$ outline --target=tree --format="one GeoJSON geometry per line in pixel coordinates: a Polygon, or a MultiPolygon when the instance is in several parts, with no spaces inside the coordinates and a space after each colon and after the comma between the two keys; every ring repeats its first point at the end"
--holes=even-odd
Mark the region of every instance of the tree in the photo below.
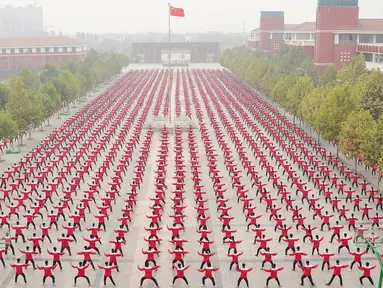
{"type": "Polygon", "coordinates": [[[299,106],[299,115],[301,115],[302,119],[313,127],[315,128],[315,123],[316,115],[318,112],[320,107],[325,100],[326,102],[326,96],[327,98],[329,92],[328,89],[320,86],[318,86],[310,91],[302,100],[299,106]]]}
{"type": "Polygon", "coordinates": [[[383,109],[383,73],[379,70],[373,70],[369,77],[365,77],[365,83],[364,88],[360,96],[360,100],[363,108],[367,109],[371,112],[373,119],[377,120],[382,117],[383,109]]]}
{"type": "Polygon", "coordinates": [[[291,113],[295,116],[299,115],[298,114],[299,106],[302,100],[314,87],[313,83],[310,77],[306,76],[301,76],[303,77],[299,77],[295,85],[288,90],[286,97],[286,107],[289,111],[291,113]]]}
{"type": "Polygon", "coordinates": [[[12,138],[16,136],[17,134],[17,124],[12,118],[9,112],[8,111],[0,110],[0,139],[2,140],[12,138]]]}
{"type": "Polygon", "coordinates": [[[23,68],[19,71],[19,75],[18,75],[22,80],[26,89],[33,92],[37,90],[40,84],[40,82],[39,77],[37,73],[33,72],[27,68],[23,68]]]}
{"type": "Polygon", "coordinates": [[[71,102],[76,99],[80,92],[80,88],[79,84],[77,80],[70,70],[66,69],[63,69],[60,73],[58,77],[57,77],[52,80],[53,84],[54,85],[56,90],[61,97],[61,101],[66,105],[67,105],[71,102]]]}
{"type": "Polygon", "coordinates": [[[332,141],[337,140],[341,129],[341,125],[348,117],[351,112],[356,111],[360,109],[359,99],[355,98],[353,92],[352,94],[352,89],[345,85],[339,85],[331,88],[327,97],[322,103],[319,108],[316,114],[314,125],[316,129],[322,136],[326,141],[332,141]]]}
{"type": "Polygon", "coordinates": [[[335,64],[331,63],[331,64],[327,66],[327,67],[321,76],[319,81],[319,85],[321,86],[325,86],[334,84],[336,80],[338,70],[335,64]]]}
{"type": "Polygon", "coordinates": [[[309,76],[314,84],[314,85],[318,84],[319,80],[319,75],[317,67],[316,67],[312,58],[308,56],[306,56],[305,60],[301,63],[298,69],[301,69],[305,74],[305,75],[309,76]]]}
{"type": "Polygon", "coordinates": [[[380,155],[383,151],[383,120],[379,120],[381,121],[375,122],[369,127],[368,132],[371,128],[371,133],[367,133],[363,136],[365,136],[364,141],[362,141],[360,149],[361,149],[361,154],[363,155],[363,159],[368,165],[373,166],[377,165],[380,159],[380,155]]]}
{"type": "Polygon", "coordinates": [[[363,109],[359,111],[354,111],[350,113],[346,121],[343,122],[341,126],[340,136],[341,150],[349,157],[359,158],[363,158],[363,155],[361,153],[362,149],[361,148],[366,139],[371,139],[374,131],[375,122],[372,117],[369,111],[363,109]]]}
{"type": "Polygon", "coordinates": [[[338,71],[338,75],[337,76],[340,81],[351,84],[354,84],[363,79],[367,74],[368,70],[366,65],[365,60],[364,54],[359,54],[359,55],[352,58],[350,63],[347,63],[342,69],[338,71]]]}
{"type": "Polygon", "coordinates": [[[8,101],[9,96],[11,92],[11,91],[10,87],[6,84],[0,83],[0,110],[2,110],[4,109],[6,104],[8,101]]]}
{"type": "Polygon", "coordinates": [[[28,90],[24,86],[23,81],[19,78],[15,78],[11,83],[12,92],[11,92],[8,103],[6,105],[6,109],[10,114],[12,118],[16,121],[20,133],[26,132],[31,126],[38,124],[42,114],[41,107],[40,103],[36,99],[30,96],[28,90]]]}
{"type": "Polygon", "coordinates": [[[294,73],[292,74],[288,74],[281,77],[275,85],[270,95],[275,99],[284,107],[286,107],[286,98],[289,88],[293,87],[297,82],[299,77],[298,74],[294,73]]]}

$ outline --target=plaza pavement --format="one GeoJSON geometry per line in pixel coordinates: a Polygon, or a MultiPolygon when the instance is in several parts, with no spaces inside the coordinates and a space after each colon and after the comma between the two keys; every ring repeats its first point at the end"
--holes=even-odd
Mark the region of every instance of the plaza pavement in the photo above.
{"type": "MultiPolygon", "coordinates": [[[[123,248],[126,257],[119,259],[120,273],[112,272],[118,287],[138,287],[143,273],[137,270],[137,265],[143,265],[146,258],[140,251],[147,248],[147,243],[143,241],[143,237],[148,235],[143,226],[148,226],[149,222],[145,215],[149,212],[148,207],[151,203],[149,197],[154,197],[154,184],[156,152],[159,144],[159,131],[154,134],[150,153],[132,221],[129,226],[130,231],[127,235],[127,243],[123,248]]],[[[213,230],[211,240],[215,241],[211,250],[217,253],[212,259],[213,266],[220,269],[215,275],[218,287],[227,288],[235,287],[239,273],[228,269],[230,261],[227,255],[227,245],[222,243],[221,222],[217,219],[215,198],[213,192],[212,182],[208,175],[207,161],[200,133],[196,128],[195,133],[198,140],[198,146],[202,169],[202,182],[205,188],[211,219],[208,223],[208,228],[213,230]]],[[[186,178],[186,215],[185,230],[182,237],[190,241],[184,247],[191,253],[185,256],[185,263],[191,265],[186,275],[192,287],[200,287],[202,274],[197,271],[201,262],[201,257],[196,254],[201,249],[197,242],[198,236],[195,231],[198,227],[195,218],[196,214],[192,186],[188,149],[186,140],[187,132],[183,132],[186,178]]],[[[246,231],[246,225],[241,205],[237,203],[235,193],[229,189],[226,197],[230,199],[228,205],[233,207],[230,214],[235,217],[231,224],[232,228],[239,230],[234,237],[243,241],[237,249],[245,253],[240,258],[240,263],[244,262],[255,269],[249,274],[250,287],[263,287],[268,274],[259,269],[264,257],[255,257],[257,246],[253,244],[254,233],[246,231]]],[[[259,221],[262,227],[268,228],[267,235],[273,238],[270,246],[272,251],[278,252],[278,256],[274,258],[277,265],[286,268],[279,275],[282,285],[289,288],[298,287],[302,271],[291,272],[293,258],[289,256],[284,256],[285,243],[279,245],[276,240],[280,234],[273,231],[274,222],[270,223],[265,212],[265,203],[260,204],[256,199],[256,214],[265,214],[259,221]]],[[[172,225],[172,220],[168,215],[172,213],[170,206],[170,193],[166,193],[167,201],[162,224],[164,228],[158,235],[165,240],[159,248],[162,252],[157,262],[161,267],[155,275],[161,287],[169,287],[173,276],[171,265],[172,258],[166,251],[172,247],[168,241],[171,235],[166,229],[166,225],[172,225]]],[[[70,267],[70,263],[77,263],[83,258],[74,254],[81,249],[85,242],[80,240],[72,245],[72,257],[66,255],[63,257],[64,271],[58,269],[54,271],[57,281],[56,287],[71,287],[76,271],[70,267]]],[[[100,232],[103,243],[100,247],[101,255],[110,250],[109,240],[114,237],[113,228],[117,228],[117,219],[120,215],[120,209],[125,206],[123,201],[117,201],[107,225],[107,232],[100,232]]],[[[5,257],[8,268],[4,269],[0,267],[0,288],[25,286],[21,283],[13,284],[14,270],[8,266],[17,258],[9,255],[5,257]]],[[[228,188],[231,187],[231,180],[224,165],[222,153],[215,138],[213,129],[205,110],[205,120],[218,155],[219,169],[223,175],[228,188]]],[[[51,123],[53,127],[45,128],[45,132],[37,132],[33,134],[33,140],[26,140],[25,151],[32,148],[51,131],[63,122],[56,120],[51,123]]],[[[357,268],[352,271],[343,271],[344,287],[350,288],[359,287],[358,278],[362,274],[357,268]]],[[[26,275],[29,282],[25,287],[41,287],[42,272],[28,268],[26,275]]],[[[167,186],[171,187],[174,165],[173,139],[171,136],[168,161],[167,186]]],[[[313,271],[313,278],[318,287],[323,287],[331,276],[331,272],[317,270],[313,271]]],[[[102,271],[88,269],[87,274],[91,279],[92,287],[102,287],[102,271]]],[[[120,190],[122,195],[130,190],[129,185],[132,180],[134,165],[130,165],[128,169],[120,190]]],[[[46,249],[50,249],[55,245],[44,242],[43,247],[43,255],[36,257],[37,263],[41,265],[44,260],[51,260],[51,256],[46,254],[46,249]]],[[[3,169],[18,160],[20,155],[4,155],[0,168],[3,169]]],[[[322,234],[326,238],[321,247],[321,252],[326,248],[335,251],[339,245],[327,243],[331,235],[326,229],[322,234]]],[[[350,264],[353,257],[344,251],[332,259],[340,259],[342,263],[350,264]]],[[[308,211],[305,204],[303,212],[313,225],[319,226],[321,221],[311,221],[312,213],[308,211]]],[[[313,264],[321,263],[321,258],[317,256],[308,256],[303,259],[308,260],[313,264]]],[[[193,64],[190,68],[214,69],[218,65],[200,65],[193,64]]],[[[303,251],[310,253],[312,248],[310,243],[299,243],[303,251]]],[[[249,177],[245,177],[244,183],[254,195],[256,190],[251,188],[251,182],[249,177]]],[[[131,65],[128,69],[152,68],[148,65],[131,65]]],[[[139,144],[134,153],[132,164],[134,164],[139,154],[139,144]]],[[[101,263],[105,260],[103,256],[94,256],[94,262],[101,263]]],[[[368,254],[364,259],[377,264],[372,254],[368,254]]],[[[295,232],[295,224],[292,233],[302,239],[304,233],[301,231],[295,232]]],[[[60,235],[53,228],[50,233],[52,240],[60,235]]],[[[292,224],[291,217],[291,212],[287,213],[283,210],[283,214],[290,220],[286,224],[292,224]]],[[[276,197],[276,192],[269,183],[266,188],[276,197]]],[[[85,280],[79,280],[77,287],[87,287],[85,280]]],[[[85,188],[90,177],[86,176],[85,183],[81,183],[80,191],[85,188]]],[[[15,246],[16,250],[25,248],[24,244],[18,242],[15,246]]],[[[226,139],[233,151],[236,151],[228,135],[226,139]]],[[[104,181],[100,191],[106,191],[108,181],[104,181]]],[[[88,236],[87,232],[77,232],[76,237],[88,236]]],[[[175,287],[185,287],[181,280],[177,280],[175,287]]],[[[374,269],[373,278],[377,280],[378,269],[374,269]]],[[[340,287],[336,279],[331,287],[340,287]]],[[[29,229],[26,234],[30,237],[34,229],[29,229]]],[[[330,204],[325,204],[325,210],[331,210],[330,204]]],[[[154,287],[149,281],[143,287],[154,287]]],[[[52,287],[49,278],[45,287],[52,287]]],[[[236,163],[240,165],[239,158],[235,157],[236,163]]],[[[275,283],[271,282],[270,287],[277,287],[275,283]]],[[[262,177],[267,179],[266,174],[261,172],[262,177]]],[[[73,199],[77,201],[82,197],[78,196],[73,199]]],[[[183,94],[180,99],[184,106],[183,94]]],[[[286,176],[282,176],[281,180],[286,181],[286,176]]],[[[356,213],[356,217],[361,217],[361,213],[356,213]]],[[[42,222],[38,218],[36,226],[42,222]]],[[[83,223],[83,228],[91,223],[83,223]]],[[[96,213],[97,209],[92,208],[92,212],[96,213]]],[[[214,107],[213,103],[210,99],[209,104],[214,107]]],[[[351,250],[356,250],[352,243],[351,250]]],[[[89,212],[86,218],[91,219],[89,212]]],[[[202,98],[198,96],[203,106],[202,98]]],[[[253,154],[248,150],[248,156],[253,154]]],[[[323,198],[319,203],[324,204],[323,198]]],[[[295,189],[291,189],[293,196],[295,189]]],[[[256,161],[252,155],[251,160],[256,161]]],[[[293,168],[298,168],[294,163],[293,168]]],[[[36,232],[41,233],[39,228],[36,232]]],[[[55,195],[54,201],[58,199],[55,195]]]]}

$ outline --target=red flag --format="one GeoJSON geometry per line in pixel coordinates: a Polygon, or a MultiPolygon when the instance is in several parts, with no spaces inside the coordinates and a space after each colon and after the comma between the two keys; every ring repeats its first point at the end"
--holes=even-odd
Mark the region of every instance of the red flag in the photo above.
{"type": "Polygon", "coordinates": [[[185,17],[184,10],[181,8],[176,8],[172,6],[170,6],[170,16],[181,17],[185,17]]]}

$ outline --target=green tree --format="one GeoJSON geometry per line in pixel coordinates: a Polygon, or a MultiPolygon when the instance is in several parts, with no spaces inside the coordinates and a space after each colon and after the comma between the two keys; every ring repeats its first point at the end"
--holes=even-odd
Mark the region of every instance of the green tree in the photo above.
{"type": "Polygon", "coordinates": [[[54,85],[56,90],[61,97],[61,101],[66,105],[67,105],[76,99],[80,92],[80,87],[78,82],[76,78],[72,73],[71,71],[67,69],[63,69],[60,73],[58,77],[57,77],[52,80],[53,84],[54,85]]]}
{"type": "Polygon", "coordinates": [[[361,144],[361,155],[363,155],[363,159],[368,165],[373,166],[377,165],[380,159],[380,155],[383,151],[383,119],[371,125],[366,132],[369,131],[369,133],[365,133],[364,138],[361,144]]]}
{"type": "Polygon", "coordinates": [[[320,86],[318,86],[310,91],[302,100],[299,106],[299,114],[305,122],[309,124],[313,127],[315,128],[315,119],[320,107],[325,100],[326,102],[326,96],[327,98],[329,92],[328,89],[320,86]]]}
{"type": "Polygon", "coordinates": [[[281,77],[275,85],[270,95],[275,99],[284,107],[286,106],[286,102],[287,102],[286,98],[288,90],[292,87],[297,83],[299,77],[298,74],[294,73],[292,74],[288,74],[281,77]]]}
{"type": "Polygon", "coordinates": [[[360,96],[360,100],[363,108],[368,109],[371,113],[374,119],[377,120],[382,117],[383,109],[383,73],[379,70],[373,70],[370,75],[370,76],[365,78],[365,85],[363,90],[360,96]]]}
{"type": "Polygon", "coordinates": [[[6,84],[0,83],[0,110],[4,109],[6,104],[8,101],[9,96],[11,92],[11,91],[10,87],[6,84]]]}
{"type": "Polygon", "coordinates": [[[331,64],[327,66],[327,67],[323,73],[320,77],[319,84],[321,86],[325,86],[335,84],[338,71],[338,70],[335,64],[331,63],[331,64]]]}
{"type": "Polygon", "coordinates": [[[314,84],[315,85],[317,85],[319,81],[319,75],[317,67],[316,67],[312,58],[308,56],[306,56],[305,60],[301,63],[298,69],[299,69],[305,73],[305,75],[309,76],[314,84]]]}
{"type": "Polygon", "coordinates": [[[375,122],[372,117],[369,111],[363,109],[359,111],[354,111],[350,113],[346,121],[343,122],[341,126],[340,136],[341,150],[349,157],[362,158],[363,160],[363,155],[361,154],[362,146],[366,139],[371,139],[374,132],[375,127],[375,122]]]}
{"type": "Polygon", "coordinates": [[[37,90],[40,84],[40,82],[39,77],[37,73],[33,72],[27,68],[23,68],[19,71],[18,75],[22,80],[26,89],[33,92],[37,90]]]}
{"type": "Polygon", "coordinates": [[[11,116],[16,122],[20,132],[22,133],[28,130],[31,126],[38,124],[42,114],[41,109],[41,105],[33,96],[29,95],[28,90],[24,86],[23,81],[19,78],[15,78],[11,83],[12,92],[10,94],[8,103],[6,105],[6,109],[10,114],[11,116]]]}
{"type": "Polygon", "coordinates": [[[0,110],[0,139],[2,140],[12,138],[16,136],[17,134],[17,124],[12,118],[9,112],[8,111],[0,110]]]}
{"type": "Polygon", "coordinates": [[[314,126],[326,141],[332,141],[337,140],[341,129],[341,125],[348,117],[351,112],[359,110],[360,106],[359,99],[355,98],[353,93],[349,86],[343,85],[339,85],[331,88],[326,99],[322,103],[315,115],[315,124],[314,126]]]}
{"type": "Polygon", "coordinates": [[[347,63],[342,69],[338,71],[338,75],[337,76],[340,81],[351,84],[354,84],[361,80],[367,75],[368,71],[365,61],[365,59],[364,54],[359,54],[359,55],[352,58],[350,63],[347,63]]]}
{"type": "Polygon", "coordinates": [[[298,116],[299,106],[302,100],[314,87],[314,85],[310,77],[306,76],[301,76],[303,77],[299,77],[295,85],[290,88],[287,93],[286,98],[286,107],[289,111],[291,113],[295,116],[298,116]]]}

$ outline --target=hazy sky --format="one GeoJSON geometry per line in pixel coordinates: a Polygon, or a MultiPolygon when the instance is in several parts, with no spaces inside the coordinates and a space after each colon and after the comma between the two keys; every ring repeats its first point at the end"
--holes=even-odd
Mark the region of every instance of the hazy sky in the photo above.
{"type": "MultiPolygon", "coordinates": [[[[49,29],[57,32],[61,30],[65,33],[74,33],[78,31],[102,33],[109,32],[125,32],[129,33],[142,32],[166,32],[168,28],[168,0],[36,0],[37,4],[43,6],[45,26],[49,29]]],[[[285,10],[285,23],[298,23],[306,21],[315,21],[315,13],[317,0],[199,0],[175,0],[170,2],[173,6],[184,8],[186,16],[185,18],[172,18],[172,32],[193,32],[212,31],[239,32],[243,31],[244,22],[246,22],[246,30],[249,31],[259,26],[260,10],[285,10]]],[[[383,18],[383,0],[359,0],[360,18],[383,18]]],[[[13,6],[21,6],[34,3],[34,0],[0,0],[0,5],[9,4],[13,6]]]]}

